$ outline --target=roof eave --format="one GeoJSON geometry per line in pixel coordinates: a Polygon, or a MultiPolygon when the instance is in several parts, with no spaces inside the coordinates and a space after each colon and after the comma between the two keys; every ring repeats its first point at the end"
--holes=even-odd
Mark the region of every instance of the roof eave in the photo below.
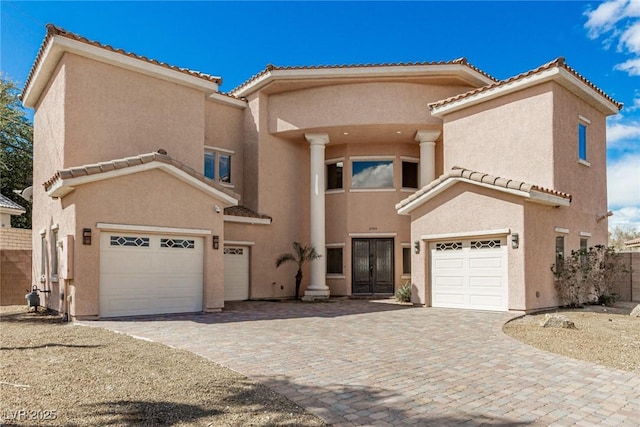
{"type": "Polygon", "coordinates": [[[448,114],[491,100],[537,85],[550,81],[554,81],[574,93],[600,111],[607,115],[613,115],[619,113],[620,107],[601,95],[564,68],[558,67],[554,67],[540,72],[469,96],[462,99],[446,103],[443,105],[434,105],[438,102],[432,104],[431,110],[431,114],[436,117],[441,118],[448,114]]]}
{"type": "Polygon", "coordinates": [[[225,207],[238,205],[238,199],[229,195],[222,191],[210,186],[179,169],[169,164],[158,162],[150,162],[138,165],[96,174],[85,175],[69,178],[59,178],[48,188],[47,193],[50,197],[57,198],[63,197],[70,193],[78,186],[117,177],[150,170],[155,169],[159,169],[164,171],[184,182],[198,189],[222,202],[225,207]]]}
{"type": "Polygon", "coordinates": [[[3,214],[8,214],[13,216],[17,216],[26,213],[26,210],[22,209],[13,208],[7,207],[0,207],[0,213],[3,214]]]}
{"type": "Polygon", "coordinates": [[[492,79],[466,65],[460,64],[426,64],[424,65],[396,65],[376,66],[344,67],[328,68],[330,67],[314,68],[268,69],[246,84],[230,92],[233,96],[241,98],[249,95],[277,80],[331,79],[341,78],[394,77],[406,77],[426,75],[442,75],[457,76],[466,81],[480,87],[494,82],[492,79]]]}
{"type": "Polygon", "coordinates": [[[410,215],[412,211],[446,190],[458,182],[462,182],[516,196],[521,197],[532,202],[552,206],[569,206],[571,201],[567,198],[535,190],[528,191],[496,186],[461,177],[450,177],[431,189],[416,197],[415,194],[401,201],[395,206],[398,214],[403,215],[410,215]]]}
{"type": "Polygon", "coordinates": [[[23,91],[22,96],[23,104],[29,108],[35,108],[41,95],[64,53],[67,52],[126,69],[203,91],[208,95],[218,92],[219,86],[216,82],[191,75],[114,51],[75,40],[59,35],[51,35],[48,39],[41,58],[34,65],[33,77],[23,91]]]}

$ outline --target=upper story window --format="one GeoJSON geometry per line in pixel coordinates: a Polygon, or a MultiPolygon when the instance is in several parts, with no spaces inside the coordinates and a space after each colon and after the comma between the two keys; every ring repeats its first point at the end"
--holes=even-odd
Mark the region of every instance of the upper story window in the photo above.
{"type": "Polygon", "coordinates": [[[419,169],[418,162],[414,161],[410,161],[402,160],[402,188],[418,188],[418,171],[419,169]]]}
{"type": "Polygon", "coordinates": [[[587,125],[584,123],[578,123],[578,156],[579,160],[587,161],[587,125]]]}
{"type": "Polygon", "coordinates": [[[393,188],[393,160],[359,160],[357,161],[352,161],[352,165],[351,188],[358,189],[370,189],[393,188]]]}
{"type": "Polygon", "coordinates": [[[343,164],[342,160],[337,162],[327,164],[326,178],[327,180],[327,190],[334,190],[343,188],[343,164]]]}
{"type": "Polygon", "coordinates": [[[209,178],[215,180],[225,183],[231,183],[231,157],[233,153],[225,150],[217,149],[208,149],[205,150],[204,157],[204,175],[209,178]]]}

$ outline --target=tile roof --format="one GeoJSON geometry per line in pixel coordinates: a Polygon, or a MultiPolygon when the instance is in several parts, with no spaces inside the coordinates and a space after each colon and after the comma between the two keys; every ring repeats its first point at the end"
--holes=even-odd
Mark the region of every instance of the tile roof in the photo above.
{"type": "Polygon", "coordinates": [[[88,39],[79,35],[65,30],[52,24],[46,24],[47,32],[36,56],[36,58],[25,83],[24,88],[26,89],[30,84],[43,57],[50,40],[55,36],[59,36],[63,37],[97,47],[116,53],[140,60],[169,69],[206,80],[210,81],[219,85],[222,83],[222,78],[185,68],[175,66],[139,55],[119,49],[94,41],[88,39]]]}
{"type": "Polygon", "coordinates": [[[48,180],[43,184],[47,192],[57,181],[61,180],[99,174],[140,165],[153,162],[159,162],[173,166],[213,188],[226,194],[236,199],[240,199],[238,195],[223,186],[218,182],[208,178],[180,161],[174,159],[163,150],[158,150],[157,152],[149,153],[131,157],[93,164],[86,165],[65,169],[59,170],[48,180]]]}
{"type": "Polygon", "coordinates": [[[444,182],[451,179],[461,178],[500,188],[526,192],[529,193],[534,191],[565,199],[571,202],[572,196],[566,193],[515,180],[498,177],[485,173],[454,166],[451,170],[417,191],[396,205],[396,210],[404,207],[428,193],[444,182]]]}
{"type": "Polygon", "coordinates": [[[524,79],[528,77],[553,68],[562,68],[566,70],[600,95],[620,109],[622,108],[623,104],[616,101],[595,85],[568,65],[566,63],[564,57],[559,57],[554,60],[539,67],[534,69],[517,75],[504,80],[497,81],[488,85],[442,100],[429,104],[431,110],[469,97],[511,83],[524,79]]]}
{"type": "Polygon", "coordinates": [[[264,214],[258,213],[246,207],[242,206],[232,206],[224,209],[224,214],[227,215],[233,216],[250,218],[265,219],[272,220],[272,217],[264,214]]]}
{"type": "Polygon", "coordinates": [[[12,209],[24,211],[24,207],[15,202],[7,197],[1,194],[0,195],[0,208],[12,209]]]}
{"type": "Polygon", "coordinates": [[[640,238],[636,238],[628,241],[626,241],[623,243],[627,246],[640,246],[640,238]]]}
{"type": "Polygon", "coordinates": [[[360,68],[393,67],[423,66],[432,65],[453,65],[455,64],[464,65],[490,79],[497,82],[497,79],[469,63],[466,58],[462,57],[457,59],[448,61],[416,62],[383,63],[363,64],[346,64],[326,65],[304,66],[277,66],[272,64],[268,64],[265,69],[249,78],[238,86],[229,91],[229,93],[234,93],[249,85],[271,71],[286,70],[311,70],[334,69],[356,69],[360,68]]]}

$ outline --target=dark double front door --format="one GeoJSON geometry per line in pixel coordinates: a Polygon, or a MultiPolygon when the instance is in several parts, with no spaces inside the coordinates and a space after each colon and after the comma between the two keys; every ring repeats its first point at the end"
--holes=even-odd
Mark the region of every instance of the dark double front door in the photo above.
{"type": "Polygon", "coordinates": [[[394,239],[389,238],[387,239],[353,239],[352,242],[352,294],[394,294],[394,239]]]}

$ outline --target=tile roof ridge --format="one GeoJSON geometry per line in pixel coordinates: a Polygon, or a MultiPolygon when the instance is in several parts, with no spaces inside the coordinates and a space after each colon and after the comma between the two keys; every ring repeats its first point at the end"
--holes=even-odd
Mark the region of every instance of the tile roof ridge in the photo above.
{"type": "MultiPolygon", "coordinates": [[[[46,26],[46,33],[27,78],[24,87],[26,89],[34,78],[36,68],[40,64],[49,41],[55,36],[58,36],[84,43],[96,47],[101,48],[119,54],[143,61],[169,69],[209,81],[221,85],[223,80],[219,77],[198,71],[173,65],[131,52],[92,40],[75,33],[66,30],[49,22],[46,26]]],[[[24,92],[24,88],[20,98],[22,99],[24,92]]]]}
{"type": "Polygon", "coordinates": [[[186,173],[196,179],[234,198],[238,199],[239,197],[236,193],[226,188],[216,181],[206,177],[191,167],[182,162],[172,158],[164,149],[158,149],[157,151],[98,163],[88,164],[57,170],[53,176],[42,184],[47,192],[59,179],[67,179],[103,173],[135,166],[139,166],[156,161],[170,165],[186,173]]]}
{"type": "Polygon", "coordinates": [[[461,57],[453,60],[427,61],[386,62],[376,63],[329,64],[307,65],[278,66],[270,63],[266,65],[263,70],[253,75],[248,79],[229,91],[230,94],[238,91],[249,85],[263,76],[272,71],[297,70],[312,70],[335,69],[347,69],[385,67],[399,67],[416,66],[439,65],[462,65],[471,69],[496,82],[499,80],[468,62],[467,58],[461,57]]]}
{"type": "Polygon", "coordinates": [[[566,59],[562,55],[553,60],[533,69],[518,74],[502,80],[498,80],[485,86],[478,88],[441,100],[428,104],[430,110],[458,101],[476,94],[484,92],[513,82],[518,81],[535,74],[554,68],[563,68],[606,99],[620,109],[624,105],[616,101],[601,89],[578,73],[578,72],[566,64],[566,59]]]}
{"type": "Polygon", "coordinates": [[[450,178],[465,178],[477,182],[494,186],[529,192],[532,191],[536,191],[554,195],[571,200],[572,196],[567,193],[517,180],[491,175],[487,173],[476,171],[457,166],[453,166],[449,172],[444,175],[450,178]]]}

